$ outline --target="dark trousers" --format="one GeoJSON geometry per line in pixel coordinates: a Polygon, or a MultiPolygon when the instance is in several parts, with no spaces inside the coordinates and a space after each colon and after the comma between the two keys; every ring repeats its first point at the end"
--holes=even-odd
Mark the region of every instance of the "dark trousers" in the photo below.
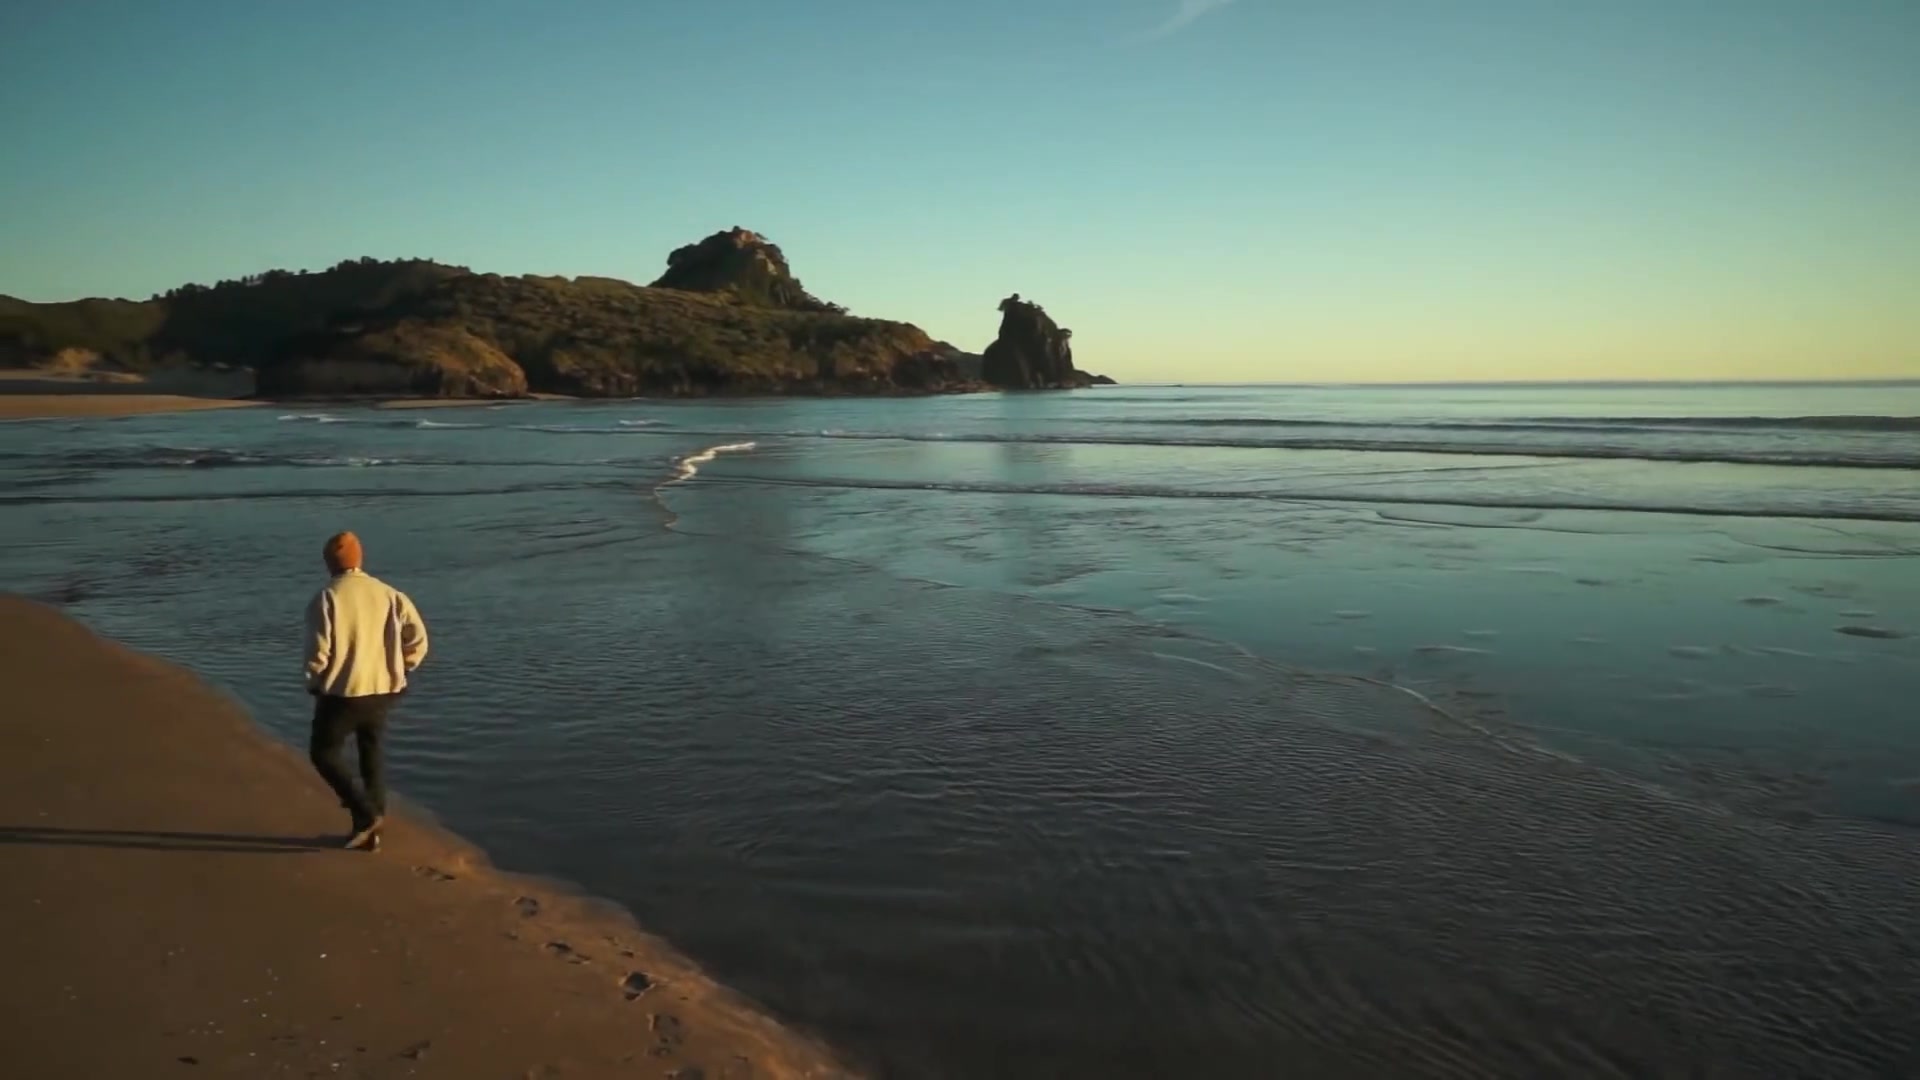
{"type": "Polygon", "coordinates": [[[387,715],[399,694],[348,698],[324,695],[316,697],[310,744],[310,758],[317,771],[351,813],[356,831],[384,814],[386,800],[383,745],[387,715]],[[355,739],[361,784],[356,783],[343,764],[344,745],[350,734],[355,739]]]}

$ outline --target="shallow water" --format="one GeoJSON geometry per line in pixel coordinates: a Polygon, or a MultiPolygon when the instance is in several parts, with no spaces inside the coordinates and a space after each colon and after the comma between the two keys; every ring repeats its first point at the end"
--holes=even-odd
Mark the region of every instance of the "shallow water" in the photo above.
{"type": "Polygon", "coordinates": [[[396,725],[394,774],[401,790],[516,869],[559,875],[612,897],[729,980],[891,1076],[1323,1074],[1425,1075],[1884,1075],[1917,1065],[1920,904],[1911,854],[1920,804],[1920,387],[1168,388],[923,400],[558,404],[404,412],[272,410],[0,426],[0,505],[8,554],[0,586],[59,600],[103,631],[181,661],[229,687],[281,736],[304,736],[295,629],[326,533],[349,526],[366,538],[374,570],[410,591],[430,619],[436,652],[396,725]]]}

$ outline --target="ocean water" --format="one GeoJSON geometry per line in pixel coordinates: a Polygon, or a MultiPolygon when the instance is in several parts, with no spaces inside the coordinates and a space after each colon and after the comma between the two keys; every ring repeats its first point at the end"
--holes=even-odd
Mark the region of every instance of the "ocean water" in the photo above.
{"type": "Polygon", "coordinates": [[[351,527],[366,539],[371,569],[411,592],[431,623],[435,653],[395,721],[392,771],[401,793],[487,848],[505,868],[563,877],[615,900],[733,984],[884,1076],[1888,1076],[1920,1071],[1920,383],[1881,386],[1165,387],[904,400],[562,403],[401,411],[305,408],[0,425],[0,587],[53,600],[104,632],[186,664],[229,689],[280,737],[304,740],[297,629],[327,533],[351,527]]]}

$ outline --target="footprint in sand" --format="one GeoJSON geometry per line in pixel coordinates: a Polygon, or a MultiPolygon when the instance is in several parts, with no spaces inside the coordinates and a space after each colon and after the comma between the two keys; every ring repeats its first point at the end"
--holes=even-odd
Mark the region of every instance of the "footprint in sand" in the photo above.
{"type": "Polygon", "coordinates": [[[455,875],[444,872],[435,867],[423,865],[412,867],[415,874],[436,882],[447,882],[456,880],[455,875]]]}
{"type": "Polygon", "coordinates": [[[676,1015],[663,1013],[650,1014],[649,1026],[655,1037],[656,1045],[651,1052],[655,1056],[667,1056],[685,1042],[685,1026],[676,1015]]]}
{"type": "Polygon", "coordinates": [[[544,947],[549,954],[575,964],[582,964],[589,963],[590,959],[567,943],[562,941],[553,941],[547,943],[544,947]]]}
{"type": "Polygon", "coordinates": [[[637,999],[654,985],[653,981],[645,972],[634,971],[628,973],[621,981],[620,985],[626,1000],[631,1001],[637,999]]]}
{"type": "Polygon", "coordinates": [[[527,896],[521,896],[514,901],[515,908],[523,918],[530,918],[539,914],[542,907],[538,899],[527,896]]]}
{"type": "Polygon", "coordinates": [[[666,1073],[667,1080],[705,1080],[705,1071],[699,1066],[686,1066],[666,1073]]]}

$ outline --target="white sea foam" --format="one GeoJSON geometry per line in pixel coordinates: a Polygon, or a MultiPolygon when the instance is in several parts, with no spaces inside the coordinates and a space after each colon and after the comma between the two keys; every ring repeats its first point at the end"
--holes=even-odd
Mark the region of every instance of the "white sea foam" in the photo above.
{"type": "Polygon", "coordinates": [[[751,441],[719,445],[679,459],[677,463],[678,475],[669,483],[678,483],[687,481],[697,475],[698,467],[713,460],[720,453],[746,452],[755,449],[757,444],[751,441]]]}
{"type": "Polygon", "coordinates": [[[300,467],[323,468],[362,468],[401,464],[398,460],[394,459],[354,455],[347,456],[314,456],[294,457],[285,459],[284,464],[300,467]]]}

